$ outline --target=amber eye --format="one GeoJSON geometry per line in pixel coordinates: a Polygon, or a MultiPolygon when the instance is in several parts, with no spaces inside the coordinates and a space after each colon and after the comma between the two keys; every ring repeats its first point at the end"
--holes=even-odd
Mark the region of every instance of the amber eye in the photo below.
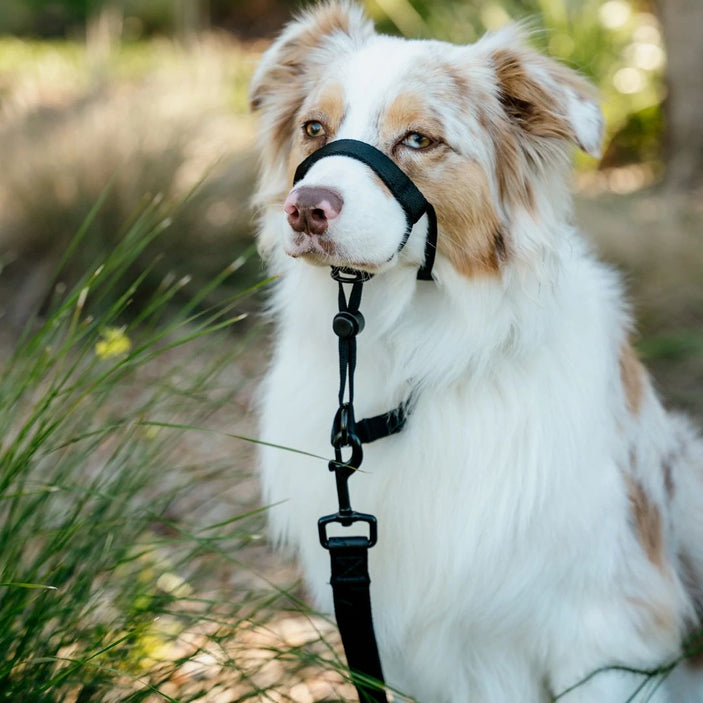
{"type": "Polygon", "coordinates": [[[426,136],[418,133],[410,133],[405,136],[401,142],[403,145],[415,150],[421,150],[430,147],[434,143],[433,140],[426,136]]]}
{"type": "Polygon", "coordinates": [[[309,121],[304,124],[303,127],[305,133],[308,137],[315,138],[324,137],[326,133],[323,125],[318,121],[309,121]]]}

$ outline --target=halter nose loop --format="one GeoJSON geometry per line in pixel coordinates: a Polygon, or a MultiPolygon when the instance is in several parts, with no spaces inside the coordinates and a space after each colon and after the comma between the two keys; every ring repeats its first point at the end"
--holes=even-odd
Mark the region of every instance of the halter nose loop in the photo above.
{"type": "Polygon", "coordinates": [[[428,229],[425,246],[424,261],[417,275],[418,280],[432,280],[432,270],[435,258],[437,235],[437,224],[435,210],[414,183],[396,163],[382,152],[368,143],[351,139],[341,139],[327,144],[316,151],[299,164],[294,175],[294,184],[300,181],[315,163],[328,156],[346,156],[362,162],[374,171],[388,188],[405,213],[407,225],[406,230],[397,251],[404,247],[414,226],[425,213],[428,218],[428,229]]]}

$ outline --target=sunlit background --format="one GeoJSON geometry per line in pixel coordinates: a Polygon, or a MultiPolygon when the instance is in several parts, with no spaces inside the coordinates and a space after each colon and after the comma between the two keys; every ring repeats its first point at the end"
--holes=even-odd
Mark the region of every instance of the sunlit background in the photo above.
{"type": "MultiPolygon", "coordinates": [[[[250,445],[239,436],[253,435],[252,400],[268,348],[259,318],[263,269],[254,252],[250,197],[255,176],[255,119],[248,112],[247,83],[263,50],[300,3],[280,0],[0,0],[0,361],[0,488],[19,503],[0,509],[0,588],[13,583],[12,598],[0,599],[0,646],[10,654],[0,666],[0,701],[200,701],[218,703],[261,697],[304,703],[348,695],[319,636],[335,641],[329,623],[301,616],[295,572],[265,547],[250,445]],[[89,529],[102,542],[75,547],[73,535],[86,531],[77,516],[58,529],[55,520],[72,501],[61,502],[71,471],[79,472],[70,490],[95,479],[98,466],[132,467],[103,435],[117,427],[127,433],[111,440],[115,447],[138,446],[150,476],[90,492],[93,497],[127,490],[123,505],[137,505],[142,512],[124,513],[130,532],[117,532],[117,522],[89,529]],[[55,416],[45,395],[68,399],[60,412],[83,414],[49,446],[43,418],[55,416]],[[79,369],[98,384],[87,391],[57,392],[57,358],[68,380],[79,369]],[[175,319],[185,319],[185,337],[196,344],[195,354],[178,351],[175,319]],[[121,272],[110,292],[95,294],[112,265],[121,272]],[[26,329],[40,330],[40,338],[11,356],[26,329]],[[56,457],[72,462],[60,481],[49,468],[56,457]],[[168,333],[154,333],[153,311],[162,307],[168,333]],[[163,233],[142,241],[145,219],[163,233]],[[152,450],[156,441],[171,457],[165,465],[152,450]],[[213,309],[212,333],[196,326],[213,309]],[[127,295],[114,285],[138,279],[127,295]],[[142,341],[155,334],[159,355],[142,341]],[[23,504],[30,494],[48,502],[23,504]]],[[[586,74],[599,88],[608,127],[601,160],[575,155],[576,219],[603,257],[623,271],[638,324],[636,342],[668,403],[703,417],[703,46],[703,4],[698,0],[504,0],[368,0],[364,5],[382,32],[468,43],[514,19],[528,23],[536,46],[586,74]]]]}
{"type": "MultiPolygon", "coordinates": [[[[171,228],[170,249],[155,275],[163,275],[172,268],[201,280],[218,268],[224,256],[235,258],[252,242],[248,199],[254,165],[252,156],[253,120],[247,111],[247,83],[261,50],[300,3],[283,1],[239,2],[224,0],[4,0],[0,21],[0,263],[15,295],[13,302],[3,301],[4,320],[20,326],[44,295],[38,270],[48,270],[110,179],[114,185],[87,244],[92,250],[109,245],[147,192],[176,201],[198,184],[198,192],[171,228]]],[[[525,20],[533,30],[534,44],[588,75],[600,89],[608,129],[601,162],[578,156],[576,185],[584,195],[629,194],[660,182],[666,172],[665,111],[667,47],[663,35],[662,19],[648,0],[557,0],[455,1],[368,0],[365,6],[383,31],[467,43],[515,18],[525,20]]]]}

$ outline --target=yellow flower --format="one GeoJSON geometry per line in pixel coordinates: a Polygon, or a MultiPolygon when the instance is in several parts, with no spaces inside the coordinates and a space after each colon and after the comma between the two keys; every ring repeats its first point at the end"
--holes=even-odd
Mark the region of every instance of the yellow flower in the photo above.
{"type": "Polygon", "coordinates": [[[95,348],[95,352],[98,357],[102,359],[106,359],[126,353],[131,349],[132,343],[125,333],[125,328],[108,327],[101,332],[102,339],[97,342],[95,348]]]}

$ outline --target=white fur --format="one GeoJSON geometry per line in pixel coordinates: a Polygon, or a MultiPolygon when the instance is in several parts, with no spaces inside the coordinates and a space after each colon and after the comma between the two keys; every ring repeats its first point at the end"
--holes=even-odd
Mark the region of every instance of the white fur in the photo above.
{"type": "MultiPolygon", "coordinates": [[[[698,579],[703,572],[703,449],[686,421],[666,414],[646,378],[641,406],[635,414],[628,406],[618,360],[630,326],[617,274],[596,261],[568,221],[564,145],[525,143],[524,150],[536,154],[532,211],[498,202],[492,145],[468,105],[461,120],[451,105],[439,105],[453,147],[486,168],[508,238],[509,256],[498,275],[464,276],[439,252],[432,284],[414,279],[424,247],[425,220],[416,225],[405,250],[395,253],[405,224],[402,212],[365,166],[344,157],[322,159],[300,184],[337,188],[345,206],[328,233],[338,246],[337,263],[355,262],[379,273],[365,285],[361,307],[368,324],[358,339],[356,415],[364,418],[390,409],[413,394],[416,404],[403,432],[366,446],[362,472],[350,480],[353,507],[379,517],[379,542],[370,552],[371,589],[377,638],[388,683],[426,703],[544,703],[601,667],[616,666],[650,670],[679,656],[682,636],[695,620],[692,589],[684,580],[678,555],[685,551],[698,579]],[[656,565],[647,555],[635,526],[626,475],[638,481],[661,516],[664,564],[656,565]],[[661,476],[663,461],[670,464],[676,488],[670,499],[661,476]]],[[[330,457],[329,427],[336,408],[337,343],[330,326],[338,302],[329,269],[284,255],[293,235],[279,206],[289,187],[286,147],[281,147],[262,174],[262,232],[272,272],[280,275],[271,305],[277,324],[273,361],[263,389],[261,440],[330,457]]],[[[375,143],[378,116],[418,65],[441,54],[489,93],[496,91],[487,53],[502,41],[492,37],[469,48],[375,36],[365,30],[355,43],[335,34],[335,59],[307,80],[306,92],[333,76],[344,86],[348,109],[338,135],[375,143]]],[[[261,449],[264,490],[274,537],[296,547],[315,605],[332,611],[328,556],[317,540],[316,519],[336,508],[334,481],[324,461],[274,448],[261,449]]],[[[703,701],[703,683],[680,669],[654,692],[652,683],[631,699],[643,676],[616,671],[603,672],[558,700],[568,703],[602,703],[703,701]]],[[[601,126],[598,107],[563,87],[568,118],[583,149],[597,151],[601,126]]],[[[260,91],[286,42],[316,21],[313,12],[288,29],[264,60],[254,83],[260,91]]],[[[505,33],[502,42],[520,42],[516,34],[505,33]]],[[[275,94],[262,111],[274,110],[275,94]]],[[[291,114],[291,135],[299,127],[291,114]]],[[[410,79],[422,89],[422,76],[410,79]]]]}

